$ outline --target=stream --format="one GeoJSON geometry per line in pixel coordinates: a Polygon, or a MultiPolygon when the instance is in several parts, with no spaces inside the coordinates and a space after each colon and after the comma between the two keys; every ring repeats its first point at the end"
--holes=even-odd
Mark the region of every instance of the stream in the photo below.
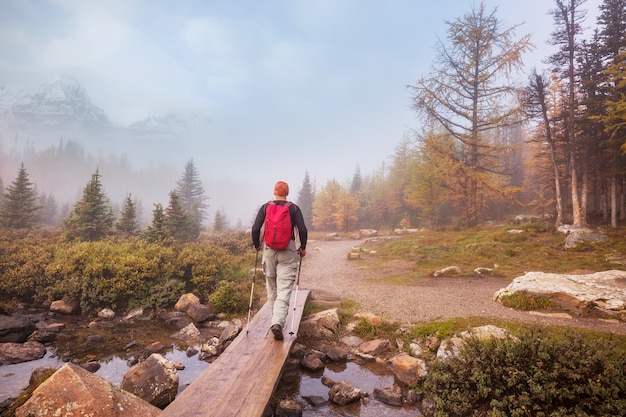
{"type": "MultiPolygon", "coordinates": [[[[170,361],[179,361],[185,368],[179,371],[179,393],[211,364],[200,359],[197,353],[191,356],[187,356],[187,347],[192,346],[200,351],[201,344],[189,345],[178,339],[170,338],[180,327],[147,318],[131,322],[115,321],[113,326],[110,322],[101,321],[96,325],[76,316],[56,316],[53,321],[65,323],[65,329],[61,331],[54,342],[47,344],[47,353],[42,359],[16,364],[0,366],[0,403],[16,396],[27,387],[31,373],[35,368],[45,367],[58,369],[69,360],[81,362],[96,361],[100,366],[95,374],[118,386],[122,383],[123,376],[130,368],[133,360],[143,355],[143,348],[157,341],[166,346],[158,352],[170,361]]],[[[387,388],[394,384],[394,375],[384,367],[374,363],[361,365],[351,361],[339,364],[328,364],[323,372],[312,374],[302,370],[284,374],[275,391],[275,398],[291,398],[303,405],[303,416],[395,416],[400,417],[421,415],[417,409],[409,407],[395,407],[382,404],[371,397],[374,388],[387,388]],[[334,381],[347,380],[362,391],[371,394],[366,400],[345,406],[336,406],[328,402],[329,388],[321,383],[323,375],[334,381]],[[323,398],[324,402],[314,407],[306,400],[311,397],[323,398]]],[[[212,331],[202,327],[203,335],[212,331]]]]}

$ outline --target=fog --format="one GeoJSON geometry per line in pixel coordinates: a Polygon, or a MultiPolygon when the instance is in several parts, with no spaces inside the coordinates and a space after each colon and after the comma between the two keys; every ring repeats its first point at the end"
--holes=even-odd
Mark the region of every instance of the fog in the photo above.
{"type": "Polygon", "coordinates": [[[181,179],[187,161],[192,160],[202,182],[209,207],[205,225],[211,227],[217,209],[225,216],[230,226],[249,227],[259,205],[272,197],[273,183],[280,178],[292,183],[290,198],[295,199],[304,177],[305,167],[291,168],[292,172],[286,167],[279,173],[269,162],[262,173],[253,152],[249,154],[233,149],[221,149],[208,141],[200,148],[192,149],[176,134],[152,134],[147,137],[132,131],[121,129],[107,132],[97,131],[62,131],[58,130],[53,134],[42,132],[30,132],[26,134],[13,134],[9,145],[6,132],[0,138],[0,176],[5,189],[16,179],[19,167],[23,163],[31,182],[35,184],[38,192],[53,196],[59,209],[65,204],[72,205],[81,198],[83,190],[94,172],[99,171],[104,191],[114,209],[119,210],[128,194],[139,202],[141,224],[150,223],[154,203],[160,203],[166,208],[169,198],[169,192],[177,187],[176,182],[181,179]]]}
{"type": "MultiPolygon", "coordinates": [[[[476,1],[444,0],[436,2],[408,0],[387,1],[238,1],[211,0],[206,2],[122,1],[33,0],[0,2],[0,176],[5,187],[12,182],[22,161],[38,191],[53,194],[59,205],[76,200],[97,168],[110,203],[120,206],[129,192],[141,202],[144,217],[150,217],[154,203],[168,204],[168,192],[175,188],[187,161],[193,159],[209,203],[208,224],[219,209],[232,225],[248,225],[258,205],[271,198],[274,181],[283,180],[291,185],[291,199],[295,201],[306,171],[317,188],[334,179],[343,184],[349,181],[357,168],[365,177],[381,167],[404,137],[420,130],[406,86],[427,75],[435,58],[438,40],[446,40],[447,24],[477,6],[476,1]],[[72,158],[54,159],[61,145],[78,144],[84,149],[72,158]]],[[[489,10],[496,9],[504,27],[517,26],[517,37],[530,33],[537,49],[524,58],[528,71],[535,66],[541,71],[551,50],[547,42],[552,31],[551,0],[530,0],[523,2],[483,0],[489,10]]],[[[601,0],[588,0],[583,7],[590,11],[587,26],[593,26],[601,0]]]]}

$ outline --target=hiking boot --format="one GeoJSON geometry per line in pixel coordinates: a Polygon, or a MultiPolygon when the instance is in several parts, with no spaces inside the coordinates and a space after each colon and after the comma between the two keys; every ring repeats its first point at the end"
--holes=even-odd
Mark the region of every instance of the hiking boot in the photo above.
{"type": "Polygon", "coordinates": [[[279,324],[273,324],[270,329],[272,331],[275,340],[282,340],[284,339],[282,326],[279,324]]]}

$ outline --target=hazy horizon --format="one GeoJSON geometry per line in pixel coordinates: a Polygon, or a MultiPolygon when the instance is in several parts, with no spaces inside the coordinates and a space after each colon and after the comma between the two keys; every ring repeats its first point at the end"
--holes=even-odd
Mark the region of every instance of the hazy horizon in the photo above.
{"type": "MultiPolygon", "coordinates": [[[[479,5],[479,1],[443,0],[438,2],[401,0],[392,3],[374,0],[304,1],[273,0],[261,3],[248,0],[237,2],[215,0],[174,3],[163,1],[8,0],[0,3],[0,84],[13,88],[32,88],[65,76],[76,79],[85,89],[92,103],[104,111],[115,127],[124,128],[139,120],[172,114],[194,114],[205,118],[208,124],[194,137],[179,136],[167,141],[137,141],[124,133],[93,144],[93,138],[63,135],[63,139],[85,144],[85,150],[95,157],[126,156],[133,171],[157,167],[159,188],[142,201],[149,216],[153,203],[167,204],[167,195],[182,174],[185,162],[193,158],[210,201],[208,224],[220,209],[232,224],[249,222],[256,207],[270,198],[275,180],[286,180],[292,188],[290,198],[295,201],[306,171],[319,188],[334,178],[342,184],[350,180],[358,166],[363,177],[370,175],[386,163],[403,137],[421,129],[412,111],[407,85],[428,74],[435,58],[438,38],[446,42],[446,21],[453,21],[479,5]]],[[[536,49],[524,57],[526,74],[534,67],[547,68],[543,61],[553,49],[546,43],[552,31],[551,1],[533,0],[522,2],[484,0],[487,10],[495,8],[504,28],[517,25],[516,36],[531,33],[536,49]]],[[[37,142],[5,132],[1,147],[8,155],[18,140],[20,149],[31,145],[40,151],[59,142],[59,134],[50,134],[37,142]]],[[[104,186],[114,204],[123,202],[118,194],[148,195],[148,185],[142,185],[143,190],[125,190],[125,184],[112,183],[116,173],[101,172],[104,186]]],[[[588,10],[587,27],[593,27],[601,0],[590,0],[582,8],[588,10]]],[[[5,187],[15,178],[18,170],[3,163],[0,171],[5,187]]],[[[80,191],[91,178],[87,175],[66,186],[80,191]]],[[[35,183],[53,175],[35,173],[36,167],[26,167],[35,183]]],[[[524,83],[528,75],[521,73],[518,78],[524,83]]]]}

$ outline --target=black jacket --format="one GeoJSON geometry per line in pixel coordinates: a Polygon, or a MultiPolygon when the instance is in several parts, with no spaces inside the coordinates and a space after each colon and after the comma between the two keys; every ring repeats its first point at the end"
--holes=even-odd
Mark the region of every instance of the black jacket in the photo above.
{"type": "MultiPolygon", "coordinates": [[[[300,241],[300,249],[306,249],[308,232],[300,209],[296,204],[292,203],[289,209],[293,227],[291,240],[295,240],[295,230],[297,229],[300,241]]],[[[261,243],[261,238],[260,233],[265,220],[266,209],[269,203],[269,202],[262,205],[258,212],[251,231],[253,245],[255,248],[259,248],[261,243]]],[[[278,205],[283,205],[287,204],[287,200],[273,200],[278,205]]]]}

